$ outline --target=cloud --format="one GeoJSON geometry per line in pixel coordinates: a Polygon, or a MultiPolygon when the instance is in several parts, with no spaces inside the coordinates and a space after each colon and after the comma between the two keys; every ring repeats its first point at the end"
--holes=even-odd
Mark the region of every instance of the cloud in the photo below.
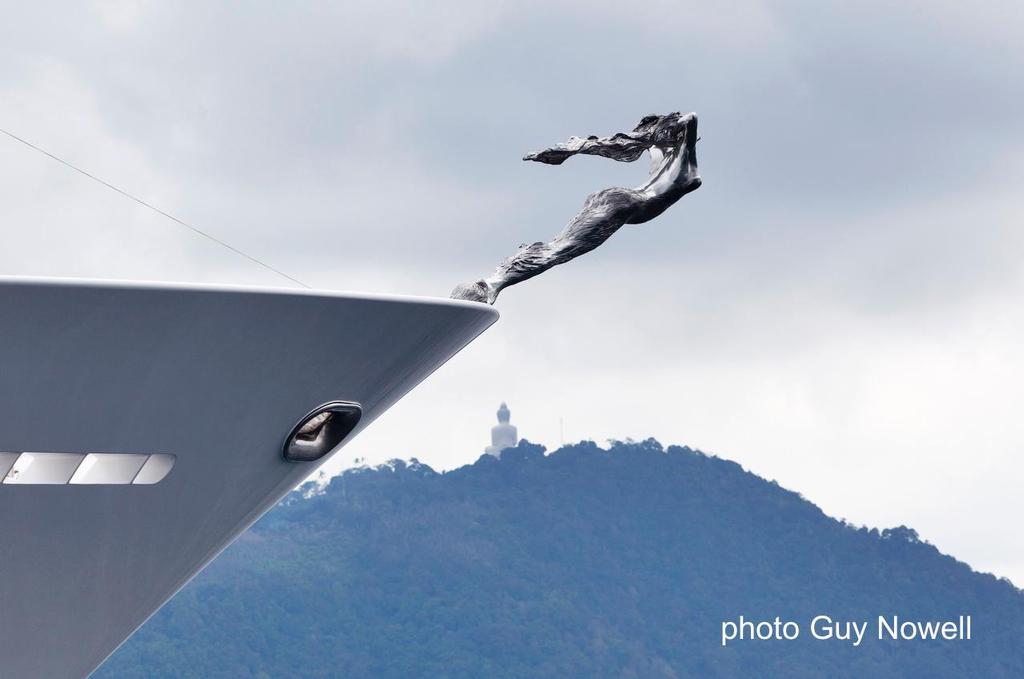
{"type": "MultiPolygon", "coordinates": [[[[877,525],[912,524],[935,543],[978,566],[1024,579],[1024,542],[1008,538],[1006,517],[1020,514],[1019,390],[1024,323],[1016,307],[1024,288],[1020,229],[1024,98],[1017,75],[1024,67],[1019,4],[868,3],[849,6],[789,2],[703,3],[523,2],[250,4],[242,10],[220,5],[109,1],[86,5],[24,4],[0,30],[0,124],[316,286],[445,295],[455,283],[480,277],[519,244],[555,235],[594,189],[642,182],[647,166],[580,157],[556,168],[522,162],[523,153],[581,134],[627,130],[644,113],[683,109],[701,113],[703,187],[653,223],[621,229],[603,249],[502,294],[502,321],[361,436],[338,461],[415,455],[437,467],[460,465],[482,451],[497,403],[507,399],[524,436],[543,441],[652,435],[725,454],[804,493],[834,514],[877,525]]],[[[275,283],[273,276],[47,160],[0,138],[5,273],[275,283]]]]}

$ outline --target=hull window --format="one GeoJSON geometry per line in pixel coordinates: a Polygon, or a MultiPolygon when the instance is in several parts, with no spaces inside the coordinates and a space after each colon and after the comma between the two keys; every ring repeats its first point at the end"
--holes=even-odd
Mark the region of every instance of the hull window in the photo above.
{"type": "Polygon", "coordinates": [[[37,452],[7,453],[0,453],[0,477],[5,485],[149,485],[157,483],[164,479],[174,466],[175,456],[164,454],[77,453],[37,452]]]}

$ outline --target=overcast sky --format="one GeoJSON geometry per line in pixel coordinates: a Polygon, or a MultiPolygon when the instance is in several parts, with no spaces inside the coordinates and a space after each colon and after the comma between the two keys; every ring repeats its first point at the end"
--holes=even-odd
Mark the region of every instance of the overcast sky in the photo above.
{"type": "MultiPolygon", "coordinates": [[[[471,462],[484,450],[499,401],[507,400],[522,435],[553,448],[564,440],[653,437],[719,454],[804,495],[834,516],[873,526],[911,525],[943,551],[1023,585],[1024,439],[1024,232],[1021,228],[1024,127],[1024,12],[1020,3],[886,3],[690,3],[656,0],[618,5],[567,0],[517,3],[446,0],[431,2],[185,4],[148,2],[22,3],[9,9],[0,30],[0,124],[319,288],[445,296],[456,283],[480,278],[520,243],[552,237],[595,189],[643,182],[648,163],[621,164],[583,156],[556,168],[521,162],[522,154],[579,135],[629,130],[645,113],[694,110],[702,117],[699,156],[704,185],[651,224],[623,228],[602,249],[502,294],[500,322],[360,436],[331,466],[414,456],[440,469],[471,462]]],[[[7,139],[0,137],[0,268],[4,273],[275,285],[288,283],[7,139]]]]}

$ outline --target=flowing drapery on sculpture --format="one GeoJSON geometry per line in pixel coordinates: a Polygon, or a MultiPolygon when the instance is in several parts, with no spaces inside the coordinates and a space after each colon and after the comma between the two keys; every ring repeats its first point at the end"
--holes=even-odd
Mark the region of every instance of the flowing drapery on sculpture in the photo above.
{"type": "Polygon", "coordinates": [[[610,137],[572,137],[565,143],[528,155],[523,159],[556,165],[577,154],[597,155],[622,162],[633,162],[648,150],[652,161],[650,176],[645,184],[634,189],[615,187],[598,191],[587,198],[581,211],[552,241],[521,245],[516,253],[502,262],[491,276],[476,282],[457,286],[451,297],[493,304],[502,289],[533,277],[556,265],[569,261],[598,247],[623,225],[644,223],[658,216],[683,196],[701,186],[696,159],[697,117],[694,113],[681,114],[677,112],[661,116],[651,115],[644,117],[631,133],[618,133],[610,137]]]}

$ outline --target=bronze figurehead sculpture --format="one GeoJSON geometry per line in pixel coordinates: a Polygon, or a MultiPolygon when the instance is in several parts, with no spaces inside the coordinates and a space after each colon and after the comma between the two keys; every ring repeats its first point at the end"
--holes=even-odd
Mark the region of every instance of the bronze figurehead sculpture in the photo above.
{"type": "Polygon", "coordinates": [[[631,133],[618,133],[610,137],[571,137],[566,143],[527,155],[523,159],[557,165],[576,154],[598,155],[622,162],[633,162],[648,150],[652,160],[651,173],[646,183],[634,189],[615,187],[598,191],[587,198],[581,211],[552,241],[521,245],[516,253],[502,262],[491,276],[473,283],[460,285],[454,289],[450,297],[493,304],[502,289],[533,277],[556,265],[563,263],[597,248],[624,224],[640,224],[655,218],[684,195],[698,188],[701,184],[696,161],[697,117],[695,113],[682,114],[677,112],[661,116],[651,115],[644,117],[631,133]]]}

